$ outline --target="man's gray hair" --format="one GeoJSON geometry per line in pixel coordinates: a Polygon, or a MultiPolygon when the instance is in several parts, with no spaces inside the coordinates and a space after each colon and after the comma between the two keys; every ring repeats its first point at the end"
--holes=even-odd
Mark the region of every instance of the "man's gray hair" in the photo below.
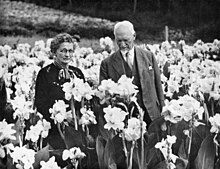
{"type": "Polygon", "coordinates": [[[114,29],[114,35],[116,35],[116,31],[119,27],[123,26],[128,28],[131,32],[133,34],[135,34],[135,31],[132,23],[126,20],[120,22],[118,22],[115,24],[114,29]]]}

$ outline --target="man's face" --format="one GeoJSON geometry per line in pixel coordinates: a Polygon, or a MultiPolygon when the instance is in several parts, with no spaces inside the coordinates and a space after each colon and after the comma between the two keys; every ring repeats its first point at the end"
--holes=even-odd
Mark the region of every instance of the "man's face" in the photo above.
{"type": "Polygon", "coordinates": [[[132,49],[134,45],[135,35],[136,34],[132,34],[132,32],[126,27],[125,27],[122,26],[118,28],[115,33],[115,39],[118,46],[121,52],[127,52],[132,49]]]}
{"type": "Polygon", "coordinates": [[[6,72],[7,74],[8,68],[8,63],[7,58],[3,56],[4,57],[0,57],[0,78],[2,78],[3,77],[6,72]]]}
{"type": "Polygon", "coordinates": [[[73,43],[65,42],[63,43],[61,43],[59,48],[57,50],[55,54],[56,56],[56,61],[61,64],[63,65],[67,65],[71,60],[73,56],[74,51],[74,47],[73,43]]]}

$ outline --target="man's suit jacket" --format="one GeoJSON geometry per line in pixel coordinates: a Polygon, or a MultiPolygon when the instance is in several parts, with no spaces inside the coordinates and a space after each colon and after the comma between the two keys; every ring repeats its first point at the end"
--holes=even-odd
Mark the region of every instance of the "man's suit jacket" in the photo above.
{"type": "MultiPolygon", "coordinates": [[[[142,89],[143,103],[151,119],[152,120],[153,120],[160,116],[161,110],[164,105],[164,97],[161,83],[160,72],[158,65],[154,56],[150,51],[148,51],[135,47],[135,56],[137,59],[137,67],[140,79],[141,87],[142,89]]],[[[120,77],[124,74],[125,74],[122,57],[120,51],[117,51],[110,56],[102,61],[100,69],[100,82],[105,79],[111,79],[116,82],[117,82],[120,77]]]]}

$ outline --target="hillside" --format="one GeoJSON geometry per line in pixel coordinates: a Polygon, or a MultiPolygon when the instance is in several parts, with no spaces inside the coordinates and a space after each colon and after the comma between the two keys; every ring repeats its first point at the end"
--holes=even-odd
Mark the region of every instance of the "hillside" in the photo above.
{"type": "Polygon", "coordinates": [[[41,36],[50,37],[60,32],[68,32],[72,34],[78,34],[81,38],[96,39],[106,36],[113,38],[113,26],[115,22],[126,19],[134,23],[135,29],[137,33],[137,40],[148,42],[161,42],[165,40],[164,31],[166,24],[169,29],[169,40],[178,41],[182,39],[190,43],[194,43],[198,38],[206,42],[210,42],[214,39],[219,39],[220,35],[219,31],[220,25],[218,12],[216,4],[218,4],[217,0],[211,4],[205,1],[203,3],[191,1],[177,1],[173,2],[173,7],[167,8],[161,4],[161,8],[155,7],[155,2],[139,0],[135,15],[132,11],[132,1],[115,1],[111,0],[107,1],[102,0],[96,1],[94,0],[72,1],[32,0],[22,0],[26,2],[17,1],[1,0],[0,9],[0,35],[7,36],[18,36],[16,35],[29,36],[39,35],[41,36]],[[67,2],[74,2],[71,6],[67,2]]]}
{"type": "Polygon", "coordinates": [[[72,34],[78,34],[83,37],[91,38],[96,37],[102,37],[111,34],[113,28],[114,22],[104,19],[86,16],[83,16],[78,14],[65,12],[63,11],[45,7],[38,6],[34,4],[22,2],[11,1],[5,0],[7,1],[1,1],[0,9],[1,13],[0,21],[1,23],[0,27],[0,31],[2,35],[21,35],[30,36],[34,34],[40,34],[45,36],[50,37],[59,32],[63,31],[68,32],[72,34]]]}

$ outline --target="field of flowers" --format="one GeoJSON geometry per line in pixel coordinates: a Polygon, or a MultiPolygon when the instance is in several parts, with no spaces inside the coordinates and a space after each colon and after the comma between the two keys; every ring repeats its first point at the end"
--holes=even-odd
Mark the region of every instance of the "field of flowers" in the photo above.
{"type": "Polygon", "coordinates": [[[13,113],[14,123],[9,123],[4,120],[0,122],[0,168],[15,169],[34,169],[85,168],[115,169],[122,167],[130,169],[134,168],[161,169],[220,169],[220,163],[220,88],[220,40],[215,40],[211,43],[205,43],[199,40],[192,45],[187,45],[183,40],[178,42],[174,41],[151,45],[138,45],[140,47],[153,52],[157,60],[161,73],[162,83],[166,100],[166,104],[161,113],[161,117],[153,121],[148,127],[143,120],[143,111],[137,103],[135,95],[137,91],[136,86],[132,84],[132,79],[122,76],[117,83],[110,80],[104,80],[99,85],[99,67],[102,60],[115,51],[112,40],[108,37],[100,38],[100,47],[104,50],[99,53],[95,53],[92,48],[77,47],[71,64],[80,68],[86,77],[86,83],[76,78],[63,85],[66,100],[71,100],[71,111],[67,112],[65,103],[59,99],[50,109],[51,117],[57,126],[66,145],[66,150],[55,150],[48,146],[42,147],[42,140],[46,138],[51,127],[49,123],[34,108],[35,79],[39,70],[53,61],[50,51],[51,38],[46,41],[36,41],[34,47],[27,44],[19,44],[15,47],[6,46],[0,46],[1,51],[8,57],[8,64],[0,73],[4,77],[7,89],[9,107],[13,113]],[[135,104],[139,110],[139,115],[134,118],[128,108],[130,104],[135,104]],[[81,105],[80,113],[74,110],[74,100],[79,101],[81,105]],[[68,118],[74,119],[74,128],[68,125],[68,118]]]}

